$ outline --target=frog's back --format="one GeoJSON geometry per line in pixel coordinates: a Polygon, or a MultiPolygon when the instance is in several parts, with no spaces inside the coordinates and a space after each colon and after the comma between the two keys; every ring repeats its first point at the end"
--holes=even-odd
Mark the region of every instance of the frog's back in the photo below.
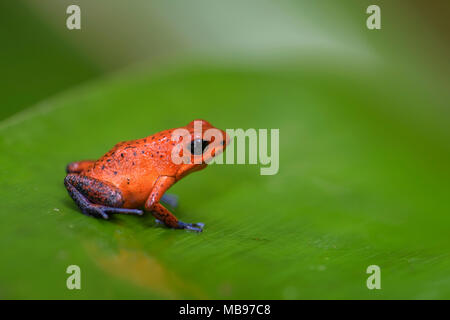
{"type": "Polygon", "coordinates": [[[138,189],[147,188],[150,190],[157,178],[161,175],[168,175],[175,174],[171,169],[170,154],[161,145],[158,136],[154,135],[146,138],[118,143],[109,151],[83,172],[83,174],[103,181],[109,182],[123,190],[128,189],[138,189]]]}

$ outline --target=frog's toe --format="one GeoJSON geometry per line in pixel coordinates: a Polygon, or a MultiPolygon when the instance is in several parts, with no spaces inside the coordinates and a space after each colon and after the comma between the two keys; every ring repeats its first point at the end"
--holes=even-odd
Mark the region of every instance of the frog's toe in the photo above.
{"type": "MultiPolygon", "coordinates": [[[[196,227],[192,226],[188,226],[183,229],[194,231],[197,232],[201,232],[203,231],[203,227],[196,227]]],[[[195,225],[194,223],[193,225],[195,225]]]]}
{"type": "Polygon", "coordinates": [[[201,222],[197,222],[199,223],[194,223],[193,226],[197,226],[201,228],[202,230],[204,228],[205,224],[201,222]]]}
{"type": "Polygon", "coordinates": [[[204,224],[202,223],[193,223],[195,224],[190,223],[186,223],[179,221],[178,223],[178,227],[182,229],[198,232],[202,232],[203,230],[204,224]]]}
{"type": "Polygon", "coordinates": [[[144,213],[144,211],[139,209],[135,209],[119,208],[108,207],[104,207],[103,210],[104,211],[111,214],[122,214],[135,215],[142,216],[144,213]]]}
{"type": "Polygon", "coordinates": [[[102,211],[100,213],[100,217],[106,220],[110,219],[109,218],[109,215],[102,211]]]}
{"type": "Polygon", "coordinates": [[[97,218],[102,218],[106,220],[110,219],[109,218],[109,216],[105,211],[98,207],[91,207],[83,210],[82,211],[85,215],[97,218]]]}

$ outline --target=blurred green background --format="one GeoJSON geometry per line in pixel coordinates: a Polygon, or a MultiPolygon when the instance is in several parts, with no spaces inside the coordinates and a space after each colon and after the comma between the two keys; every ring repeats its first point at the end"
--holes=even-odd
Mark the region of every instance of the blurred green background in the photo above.
{"type": "Polygon", "coordinates": [[[449,253],[450,193],[449,34],[449,4],[445,1],[281,1],[109,1],[23,0],[0,3],[1,72],[0,156],[0,299],[164,298],[251,299],[450,299],[449,253]],[[185,179],[170,190],[180,197],[180,206],[173,211],[184,222],[205,222],[205,232],[198,234],[158,227],[149,213],[144,217],[119,216],[108,222],[82,216],[62,185],[65,165],[72,161],[99,157],[118,141],[143,137],[164,129],[182,126],[196,118],[203,118],[220,128],[280,128],[280,170],[276,176],[261,176],[257,165],[214,165],[185,179]],[[67,5],[81,6],[82,30],[68,30],[65,25],[67,5]],[[73,264],[81,266],[82,290],[66,289],[66,267],[73,264]],[[382,30],[366,29],[366,8],[373,3],[381,7],[382,30]],[[381,290],[366,289],[366,267],[375,264],[381,267],[381,290]]]}

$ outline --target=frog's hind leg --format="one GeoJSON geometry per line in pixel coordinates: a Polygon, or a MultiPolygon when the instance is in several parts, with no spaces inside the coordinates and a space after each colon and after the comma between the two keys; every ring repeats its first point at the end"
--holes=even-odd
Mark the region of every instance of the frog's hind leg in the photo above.
{"type": "Polygon", "coordinates": [[[105,219],[109,218],[109,214],[114,214],[119,213],[123,214],[142,215],[143,211],[142,210],[121,208],[124,202],[121,191],[117,188],[107,183],[101,181],[94,178],[83,176],[76,174],[69,174],[65,177],[64,183],[69,194],[84,214],[105,219]]]}

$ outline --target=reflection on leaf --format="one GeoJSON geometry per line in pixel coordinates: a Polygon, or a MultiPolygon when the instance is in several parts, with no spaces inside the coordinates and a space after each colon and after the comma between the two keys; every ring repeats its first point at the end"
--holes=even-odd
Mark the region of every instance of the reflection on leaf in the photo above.
{"type": "Polygon", "coordinates": [[[124,249],[120,249],[116,255],[103,254],[100,249],[91,244],[85,245],[89,254],[100,268],[115,277],[117,277],[135,285],[143,287],[152,291],[165,298],[176,299],[181,299],[179,293],[183,292],[197,299],[207,299],[206,295],[201,292],[196,286],[183,279],[170,270],[154,257],[137,250],[124,249]]]}

